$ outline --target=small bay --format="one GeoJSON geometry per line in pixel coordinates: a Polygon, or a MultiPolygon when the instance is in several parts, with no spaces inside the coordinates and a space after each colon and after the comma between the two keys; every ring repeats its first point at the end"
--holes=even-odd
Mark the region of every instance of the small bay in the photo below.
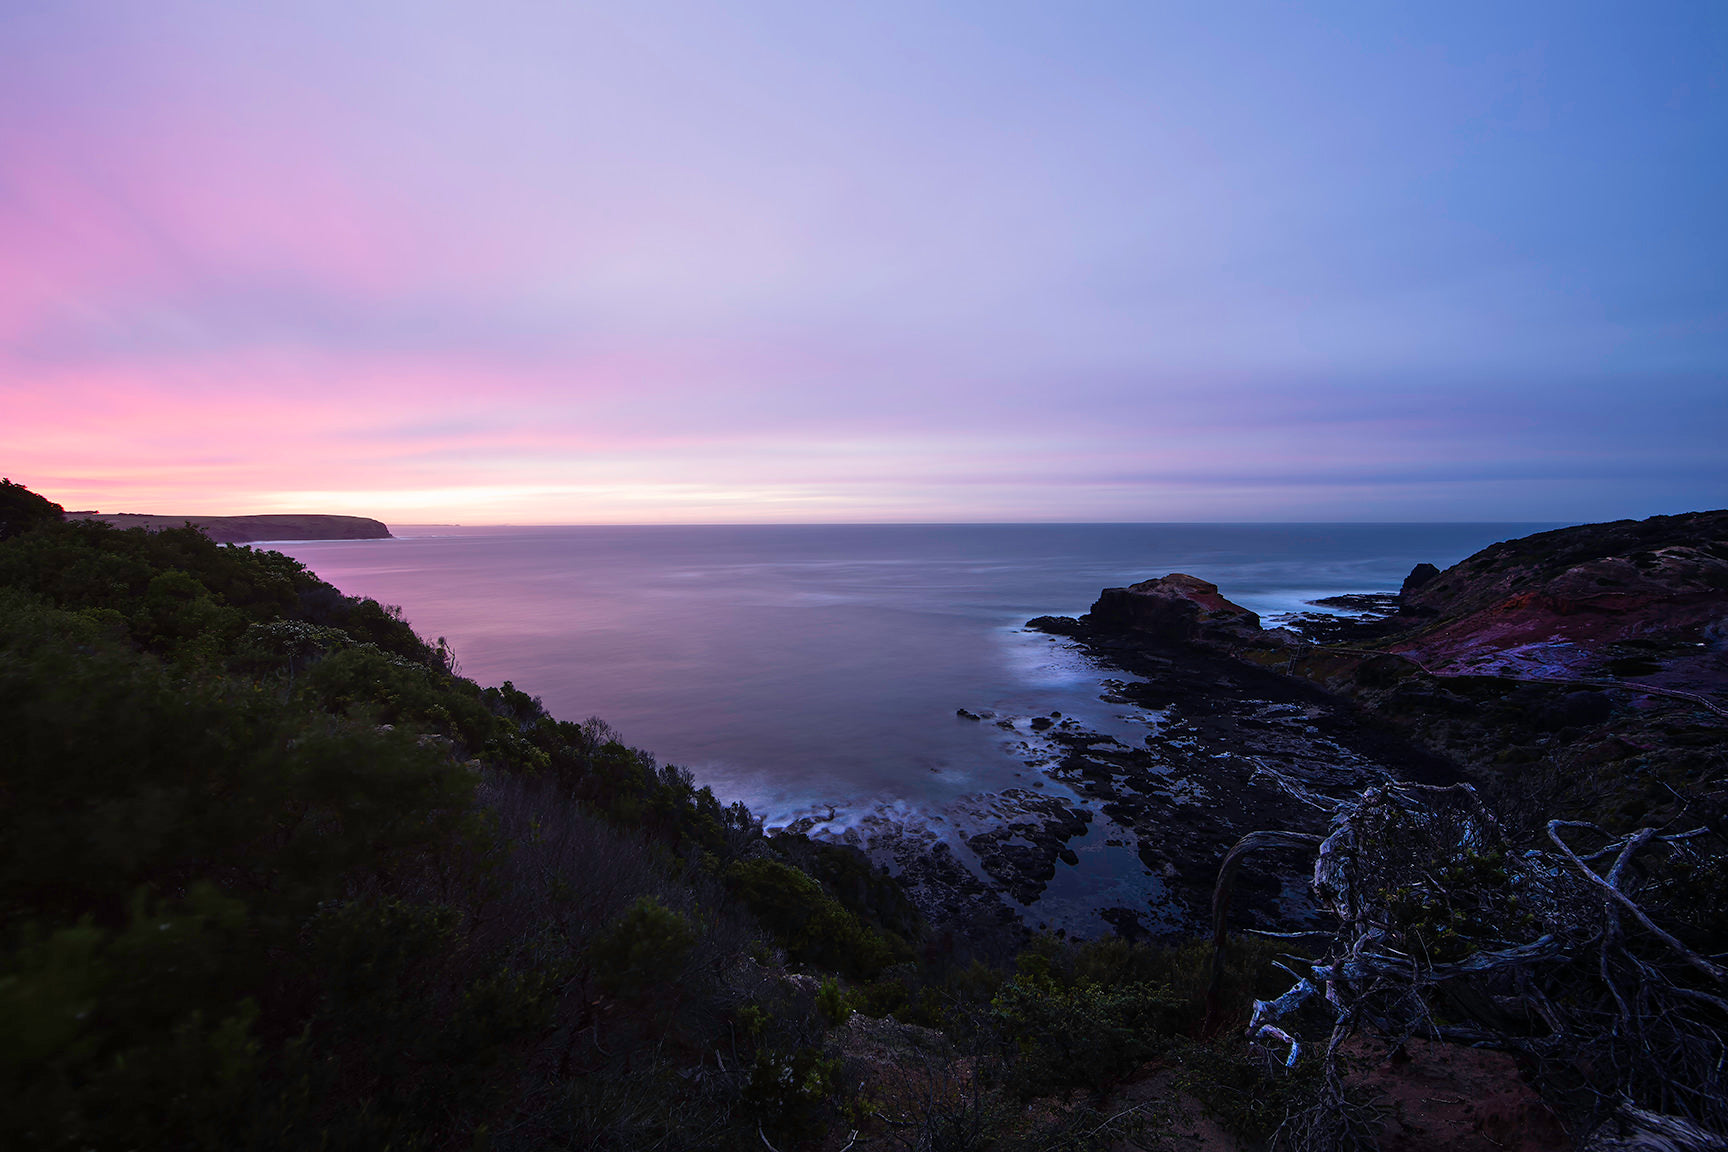
{"type": "Polygon", "coordinates": [[[395,540],[273,543],[343,590],[398,605],[422,635],[450,639],[465,674],[487,684],[511,680],[563,720],[601,716],[630,743],[687,768],[725,799],[743,799],[773,824],[828,810],[926,810],[965,795],[1027,785],[1032,777],[1015,732],[956,716],[957,708],[1009,717],[1062,713],[1103,731],[1135,719],[1099,699],[1102,672],[1064,641],[1021,629],[1029,616],[1082,613],[1100,589],[1182,570],[1216,582],[1227,596],[1271,618],[1329,594],[1393,590],[1418,561],[1446,566],[1486,545],[1553,525],[1489,524],[1102,524],[397,528],[395,540]]]}

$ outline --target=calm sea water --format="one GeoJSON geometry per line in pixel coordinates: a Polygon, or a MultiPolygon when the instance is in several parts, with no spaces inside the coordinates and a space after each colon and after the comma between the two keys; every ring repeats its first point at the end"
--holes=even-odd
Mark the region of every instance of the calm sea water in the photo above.
{"type": "Polygon", "coordinates": [[[601,716],[633,744],[687,767],[725,799],[742,799],[775,823],[826,805],[919,807],[1025,782],[1026,768],[997,728],[956,717],[958,707],[1024,716],[1058,711],[1108,729],[1112,707],[1098,700],[1103,674],[1066,642],[1021,629],[1030,616],[1083,613],[1099,590],[1181,570],[1217,582],[1228,597],[1265,615],[1295,610],[1314,598],[1350,591],[1394,590],[1416,562],[1450,564],[1490,543],[1554,526],[1519,524],[1347,525],[1075,525],[575,527],[399,530],[396,540],[274,543],[344,591],[399,605],[422,636],[449,638],[466,674],[487,685],[512,680],[564,720],[601,716]]]}

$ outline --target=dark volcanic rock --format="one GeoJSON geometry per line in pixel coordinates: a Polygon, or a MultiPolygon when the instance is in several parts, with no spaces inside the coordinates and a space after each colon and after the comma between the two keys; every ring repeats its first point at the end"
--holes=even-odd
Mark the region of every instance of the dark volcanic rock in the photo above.
{"type": "MultiPolygon", "coordinates": [[[[1231,842],[1257,829],[1323,832],[1336,800],[1385,779],[1476,783],[1511,833],[1535,836],[1557,815],[1619,827],[1728,810],[1728,742],[1716,703],[1728,697],[1728,511],[1565,530],[1496,545],[1437,575],[1418,567],[1399,594],[1352,595],[1316,604],[1350,613],[1315,617],[1299,636],[1261,630],[1256,615],[1225,599],[1210,582],[1179,574],[1104,592],[1085,618],[1039,617],[1028,628],[1076,640],[1099,664],[1132,674],[1108,685],[1107,700],[1144,709],[1145,735],[1092,733],[1070,719],[996,719],[999,728],[1021,734],[1025,763],[1068,786],[1095,815],[1095,832],[1069,820],[1071,800],[1012,789],[990,819],[955,820],[956,848],[976,856],[982,891],[967,894],[964,906],[1033,925],[1043,903],[1064,900],[1064,866],[1115,852],[1107,922],[1124,934],[1185,932],[1203,926],[1218,864],[1231,842]],[[987,903],[999,893],[1025,911],[987,903]]],[[[1251,864],[1239,885],[1233,922],[1285,929],[1314,921],[1300,863],[1251,864]]]]}
{"type": "MultiPolygon", "coordinates": [[[[1309,684],[1202,646],[1132,647],[1106,645],[1093,648],[1095,656],[1139,677],[1114,683],[1112,699],[1151,710],[1163,717],[1138,748],[1081,733],[1067,734],[1060,742],[1070,749],[1052,773],[1099,805],[1104,816],[1131,836],[1143,867],[1160,879],[1166,899],[1175,906],[1163,923],[1187,931],[1203,925],[1219,863],[1230,845],[1245,833],[1265,828],[1322,832],[1331,800],[1393,777],[1440,784],[1458,779],[1454,766],[1363,720],[1351,703],[1309,684]]],[[[1247,883],[1239,897],[1240,922],[1270,927],[1302,922],[1313,913],[1301,885],[1247,883]]]]}
{"type": "Polygon", "coordinates": [[[1401,601],[1408,601],[1413,594],[1440,575],[1440,569],[1432,563],[1419,563],[1412,569],[1403,582],[1398,595],[1401,601]]]}
{"type": "MultiPolygon", "coordinates": [[[[1103,845],[1130,845],[1144,871],[1147,910],[1118,905],[1110,922],[1126,933],[1188,931],[1202,924],[1219,860],[1238,836],[1263,828],[1322,832],[1336,800],[1383,779],[1476,783],[1510,829],[1535,836],[1557,814],[1613,825],[1704,811],[1727,794],[1728,742],[1716,703],[1728,697],[1728,511],[1569,529],[1496,545],[1443,572],[1419,565],[1398,594],[1359,594],[1315,603],[1349,615],[1309,613],[1287,625],[1300,635],[1260,630],[1258,619],[1204,580],[1180,574],[1104,592],[1085,618],[1039,617],[1028,628],[1077,640],[1097,662],[1135,676],[1112,684],[1108,699],[1147,709],[1151,730],[1136,747],[1065,723],[1033,732],[1049,751],[1040,766],[1095,806],[1103,845]]],[[[1062,837],[968,836],[989,878],[1020,901],[1041,893],[1069,845],[1062,837]]],[[[1243,923],[1288,928],[1314,915],[1302,885],[1282,863],[1241,880],[1237,907],[1243,923]]]]}
{"type": "Polygon", "coordinates": [[[1077,636],[1085,631],[1085,626],[1078,620],[1072,617],[1047,615],[1038,617],[1028,621],[1025,626],[1032,630],[1058,635],[1077,636]]]}
{"type": "Polygon", "coordinates": [[[1445,617],[1459,617],[1494,606],[1518,595],[1549,600],[1557,612],[1633,610],[1656,599],[1672,604],[1678,598],[1728,596],[1728,509],[1559,529],[1492,545],[1451,567],[1406,597],[1412,605],[1431,609],[1445,617]]]}
{"type": "Polygon", "coordinates": [[[1187,574],[1174,573],[1158,579],[1149,580],[1123,588],[1105,588],[1085,619],[1097,629],[1136,632],[1158,642],[1188,644],[1227,639],[1248,640],[1261,632],[1258,615],[1222,597],[1216,585],[1187,574]]]}
{"type": "MultiPolygon", "coordinates": [[[[1246,622],[1219,596],[1217,606],[1197,605],[1197,612],[1227,612],[1225,628],[1156,632],[1124,626],[1122,614],[1095,611],[1079,621],[1045,617],[1028,626],[1078,639],[1099,664],[1132,673],[1134,679],[1110,681],[1107,700],[1146,709],[1151,729],[1135,746],[1070,723],[1040,733],[1052,751],[1042,768],[1097,806],[1103,843],[1128,846],[1137,856],[1149,905],[1107,921],[1123,932],[1182,933],[1203,926],[1218,865],[1231,843],[1248,832],[1266,828],[1322,832],[1335,800],[1390,778],[1443,784],[1457,779],[1457,767],[1368,722],[1351,702],[1300,678],[1281,674],[1297,649],[1278,648],[1254,631],[1241,640],[1246,622]]],[[[1281,869],[1242,881],[1237,907],[1242,922],[1272,927],[1307,923],[1314,913],[1303,884],[1274,879],[1281,869]]],[[[1047,842],[1042,853],[996,851],[996,844],[1020,841],[994,838],[967,843],[985,859],[984,870],[1020,900],[1041,890],[1064,845],[1047,842]]],[[[1210,598],[1204,581],[1188,587],[1210,598]]]]}
{"type": "Polygon", "coordinates": [[[1728,510],[1558,529],[1492,545],[1401,596],[1402,626],[1368,647],[1308,650],[1287,661],[1287,669],[1353,699],[1366,716],[1457,762],[1491,798],[1509,825],[1539,829],[1556,814],[1616,827],[1633,820],[1674,820],[1712,800],[1728,767],[1728,654],[1715,641],[1728,632],[1728,510]]]}
{"type": "Polygon", "coordinates": [[[974,834],[966,840],[986,873],[1024,906],[1036,901],[1054,875],[1057,860],[1070,865],[1077,863],[1077,855],[1067,847],[1067,840],[1084,835],[1092,815],[1082,809],[1070,807],[1054,796],[1041,796],[1022,789],[1009,789],[1001,795],[1017,805],[1022,817],[974,834]]]}
{"type": "Polygon", "coordinates": [[[1478,672],[1552,676],[1603,675],[1647,677],[1666,669],[1674,686],[1705,686],[1714,678],[1705,667],[1709,628],[1728,616],[1728,510],[1560,529],[1494,545],[1458,563],[1403,598],[1407,606],[1436,620],[1390,647],[1432,671],[1447,674],[1478,672]]]}
{"type": "Polygon", "coordinates": [[[1391,634],[1407,626],[1408,621],[1400,618],[1401,607],[1398,595],[1389,593],[1351,593],[1318,599],[1309,603],[1317,607],[1341,610],[1348,615],[1332,612],[1304,612],[1284,619],[1280,627],[1306,643],[1327,645],[1360,645],[1391,634]]]}

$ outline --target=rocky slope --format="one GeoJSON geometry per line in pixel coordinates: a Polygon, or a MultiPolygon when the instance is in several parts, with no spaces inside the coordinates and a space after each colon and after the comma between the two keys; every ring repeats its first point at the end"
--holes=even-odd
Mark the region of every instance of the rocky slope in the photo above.
{"type": "Polygon", "coordinates": [[[1082,619],[1041,618],[1030,625],[1080,638],[1097,656],[1127,666],[1152,658],[1171,661],[1197,679],[1214,659],[1308,682],[1388,741],[1406,740],[1485,786],[1515,821],[1547,813],[1633,821],[1653,810],[1705,809],[1721,802],[1717,780],[1728,768],[1728,510],[1566,528],[1493,545],[1442,572],[1423,564],[1395,597],[1362,598],[1357,618],[1313,616],[1270,630],[1203,580],[1179,574],[1105,592],[1082,619]]]}
{"type": "MultiPolygon", "coordinates": [[[[931,921],[1014,938],[1028,929],[1063,929],[1075,935],[1178,936],[1203,928],[1220,860],[1238,837],[1263,828],[1319,834],[1337,802],[1379,782],[1475,783],[1516,834],[1536,833],[1553,816],[1585,818],[1610,826],[1728,803],[1714,782],[1728,767],[1722,709],[1728,710],[1728,512],[1563,529],[1495,545],[1445,571],[1420,564],[1398,592],[1335,597],[1274,629],[1201,577],[1177,573],[1102,592],[1086,616],[1029,620],[1053,644],[1077,644],[1113,676],[1103,699],[1123,707],[1108,730],[1057,714],[1019,717],[961,708],[960,719],[996,727],[1027,769],[1028,786],[972,796],[935,812],[870,814],[835,833],[814,817],[793,829],[854,845],[893,871],[931,921]]],[[[1314,915],[1305,884],[1268,869],[1246,875],[1235,906],[1239,923],[1267,928],[1304,927],[1314,915]]]]}
{"type": "Polygon", "coordinates": [[[1728,624],[1728,510],[1562,529],[1494,545],[1401,595],[1401,614],[1433,621],[1388,645],[1439,675],[1496,670],[1510,675],[1615,676],[1652,684],[1709,689],[1722,683],[1725,628],[1728,624]]]}
{"type": "MultiPolygon", "coordinates": [[[[1332,814],[1292,818],[1269,806],[1248,814],[1270,832],[1331,833],[1323,848],[1281,861],[1256,857],[1261,917],[1303,928],[1301,892],[1312,867],[1315,892],[1354,892],[1321,956],[1285,996],[1313,995],[1317,983],[1350,1009],[1333,1022],[1332,1045],[1358,1027],[1381,1063],[1368,1072],[1344,1060],[1341,1083],[1381,1100],[1379,1147],[1721,1148],[1728,1101],[1721,1076],[1722,956],[1728,953],[1728,511],[1563,529],[1495,545],[1444,571],[1419,566],[1397,595],[1353,599],[1354,618],[1303,617],[1270,630],[1203,580],[1180,573],[1103,593],[1086,617],[1033,620],[1032,626],[1078,639],[1100,659],[1146,676],[1132,691],[1144,701],[1187,684],[1195,707],[1213,707],[1228,750],[1271,767],[1259,727],[1281,715],[1237,694],[1234,685],[1274,683],[1315,693],[1304,713],[1326,722],[1288,731],[1290,757],[1307,771],[1275,770],[1290,796],[1320,808],[1377,768],[1406,780],[1426,771],[1476,785],[1474,791],[1371,788],[1332,814]],[[1332,982],[1368,951],[1396,994],[1365,1009],[1354,977],[1332,982]],[[1519,1053],[1517,1068],[1476,1066],[1484,1047],[1519,1053]],[[1415,1003],[1433,983],[1437,1003],[1407,1020],[1386,1006],[1415,1003]],[[1340,830],[1378,803],[1384,822],[1340,830]],[[1380,740],[1379,760],[1349,756],[1380,740]],[[1331,880],[1339,867],[1359,870],[1341,887],[1331,880]],[[1565,1010],[1528,1013],[1535,1002],[1565,1010]]],[[[1192,811],[1158,810],[1136,827],[1143,857],[1173,848],[1198,865],[1207,842],[1237,822],[1242,789],[1192,811]]],[[[1227,926],[1250,923],[1233,908],[1227,926]]]]}

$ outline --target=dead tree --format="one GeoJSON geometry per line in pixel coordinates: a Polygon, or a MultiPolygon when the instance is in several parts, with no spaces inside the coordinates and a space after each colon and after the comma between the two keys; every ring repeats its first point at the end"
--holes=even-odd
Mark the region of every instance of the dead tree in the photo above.
{"type": "MultiPolygon", "coordinates": [[[[1377,786],[1340,805],[1316,854],[1312,886],[1319,904],[1339,919],[1322,959],[1289,962],[1295,984],[1276,1000],[1255,1002],[1247,1036],[1257,1044],[1275,1046],[1290,1066],[1305,1058],[1324,1062],[1320,1099],[1281,1127],[1274,1146],[1298,1151],[1372,1146],[1374,1117],[1346,1096],[1339,1050],[1352,1035],[1365,1034],[1394,1047],[1416,1036],[1514,1052],[1533,1070],[1536,1085],[1595,1152],[1639,1148],[1686,1152],[1728,1149],[1728,975],[1718,957],[1702,955],[1661,923],[1661,910],[1677,899],[1665,880],[1725,846],[1707,827],[1673,833],[1652,827],[1617,836],[1588,823],[1550,822],[1547,846],[1514,851],[1471,786],[1377,786]]],[[[1216,894],[1215,913],[1220,945],[1232,868],[1225,869],[1216,894]]],[[[1256,832],[1226,859],[1260,845],[1292,846],[1294,840],[1256,832]]]]}

